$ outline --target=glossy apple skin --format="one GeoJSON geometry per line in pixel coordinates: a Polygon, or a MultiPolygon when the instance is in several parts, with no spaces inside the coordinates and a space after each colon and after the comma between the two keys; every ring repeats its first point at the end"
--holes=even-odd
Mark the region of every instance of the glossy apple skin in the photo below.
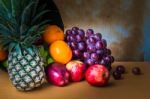
{"type": "Polygon", "coordinates": [[[65,65],[58,63],[54,63],[50,64],[49,66],[47,66],[46,70],[47,80],[48,82],[53,84],[57,86],[64,86],[68,84],[69,84],[69,73],[66,68],[65,65]]]}
{"type": "Polygon", "coordinates": [[[66,64],[66,67],[70,75],[70,80],[74,82],[78,82],[84,79],[85,75],[86,66],[85,65],[83,62],[77,60],[74,60],[70,61],[70,62],[66,64]]]}
{"type": "Polygon", "coordinates": [[[90,85],[99,86],[103,86],[107,85],[110,77],[110,74],[107,68],[103,65],[95,64],[97,65],[93,65],[88,68],[85,74],[85,77],[87,81],[90,85]]]}

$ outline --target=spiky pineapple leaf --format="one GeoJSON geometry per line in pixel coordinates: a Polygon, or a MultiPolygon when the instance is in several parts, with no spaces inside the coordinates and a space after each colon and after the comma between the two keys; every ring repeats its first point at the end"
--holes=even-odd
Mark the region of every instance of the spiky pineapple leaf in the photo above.
{"type": "MultiPolygon", "coordinates": [[[[9,32],[10,33],[14,32],[12,33],[16,35],[15,33],[18,32],[13,30],[16,30],[18,28],[18,24],[17,24],[16,20],[13,15],[14,9],[13,11],[14,4],[11,3],[14,3],[12,2],[16,0],[2,0],[0,2],[0,8],[2,11],[0,13],[0,17],[1,23],[7,26],[7,24],[10,29],[11,27],[11,30],[9,30],[13,32],[9,32]]],[[[19,1],[17,0],[19,3],[20,0],[19,1]]],[[[19,10],[20,9],[16,10],[19,11],[19,10]]]]}
{"type": "Polygon", "coordinates": [[[20,34],[22,34],[25,30],[25,29],[29,28],[31,20],[32,9],[31,11],[33,4],[34,6],[35,2],[31,2],[30,4],[26,6],[22,13],[21,18],[21,23],[20,30],[20,34]],[[24,25],[26,25],[26,28],[24,28],[24,25]]]}
{"type": "Polygon", "coordinates": [[[0,4],[2,9],[4,9],[2,10],[6,12],[2,14],[7,14],[8,18],[11,19],[11,12],[10,14],[11,10],[11,4],[9,0],[0,0],[0,4]]]}
{"type": "Polygon", "coordinates": [[[41,12],[36,15],[33,19],[31,23],[34,24],[40,19],[38,18],[40,18],[45,14],[51,11],[49,10],[45,10],[41,12]]]}
{"type": "Polygon", "coordinates": [[[23,48],[21,44],[17,43],[16,43],[14,47],[14,50],[9,51],[11,52],[15,50],[15,52],[16,52],[21,55],[23,55],[23,54],[22,50],[23,52],[22,48],[23,48]]]}
{"type": "Polygon", "coordinates": [[[10,34],[12,34],[10,30],[7,26],[0,23],[0,34],[4,33],[3,34],[3,35],[7,35],[8,36],[10,34]]]}
{"type": "Polygon", "coordinates": [[[31,35],[36,32],[36,31],[39,27],[36,25],[34,26],[33,26],[26,32],[24,33],[27,34],[23,37],[23,41],[26,42],[30,39],[33,39],[32,38],[31,35]],[[30,37],[31,37],[31,38],[30,38],[30,37]]]}
{"type": "Polygon", "coordinates": [[[14,47],[15,49],[16,43],[12,42],[13,43],[9,44],[9,52],[13,51],[14,47]]]}
{"type": "Polygon", "coordinates": [[[0,18],[2,21],[0,22],[2,22],[6,20],[8,20],[6,21],[10,20],[10,16],[7,8],[5,4],[4,2],[3,4],[3,0],[0,0],[0,18]]]}
{"type": "MultiPolygon", "coordinates": [[[[30,28],[22,34],[26,35],[24,37],[24,39],[30,37],[28,36],[33,35],[33,33],[37,34],[37,31],[40,31],[44,30],[46,26],[44,25],[49,22],[51,21],[49,20],[44,20],[46,21],[42,21],[41,23],[31,26],[31,28],[30,28]]],[[[38,32],[40,33],[42,32],[38,32]]]]}
{"type": "Polygon", "coordinates": [[[37,10],[37,12],[41,12],[41,11],[45,10],[46,6],[46,4],[44,4],[40,6],[37,10]]]}
{"type": "Polygon", "coordinates": [[[6,51],[8,48],[8,46],[7,46],[11,41],[8,37],[8,39],[3,37],[2,39],[1,37],[0,45],[3,46],[3,47],[6,51]]]}
{"type": "Polygon", "coordinates": [[[45,14],[49,12],[45,7],[47,6],[43,5],[40,5],[42,6],[37,8],[38,2],[40,0],[0,0],[0,37],[0,43],[8,48],[8,45],[10,50],[10,51],[15,48],[15,49],[20,47],[21,46],[32,46],[32,43],[36,41],[41,35],[44,31],[46,24],[50,22],[50,20],[43,20],[42,17],[45,14]],[[14,44],[11,43],[13,42],[14,44]]]}
{"type": "Polygon", "coordinates": [[[33,31],[33,35],[30,34],[29,37],[25,38],[24,42],[25,42],[27,46],[27,43],[30,47],[39,37],[40,39],[41,35],[44,31],[44,28],[47,26],[43,26],[41,27],[36,27],[39,28],[34,30],[36,31],[33,31]]]}
{"type": "Polygon", "coordinates": [[[32,17],[34,17],[37,12],[37,8],[38,6],[39,0],[37,0],[35,3],[33,10],[32,17]]]}
{"type": "Polygon", "coordinates": [[[20,6],[20,0],[15,1],[17,0],[11,0],[11,12],[13,17],[16,17],[19,13],[20,15],[20,8],[21,4],[20,6]]]}

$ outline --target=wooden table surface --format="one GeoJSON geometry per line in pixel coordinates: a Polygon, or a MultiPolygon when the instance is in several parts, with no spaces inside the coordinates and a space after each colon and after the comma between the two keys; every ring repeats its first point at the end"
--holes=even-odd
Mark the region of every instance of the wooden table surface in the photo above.
{"type": "Polygon", "coordinates": [[[91,86],[85,81],[80,82],[76,83],[72,83],[69,85],[65,87],[57,87],[49,84],[45,84],[41,87],[29,92],[22,92],[18,91],[14,88],[9,80],[8,74],[7,73],[0,70],[0,99],[150,99],[150,62],[117,62],[113,63],[113,69],[116,65],[120,64],[125,65],[127,70],[127,73],[123,75],[124,79],[120,80],[115,80],[111,77],[109,84],[107,87],[95,87],[91,86]],[[141,69],[143,73],[142,75],[138,76],[136,76],[131,73],[131,68],[134,66],[139,66],[141,69]]]}

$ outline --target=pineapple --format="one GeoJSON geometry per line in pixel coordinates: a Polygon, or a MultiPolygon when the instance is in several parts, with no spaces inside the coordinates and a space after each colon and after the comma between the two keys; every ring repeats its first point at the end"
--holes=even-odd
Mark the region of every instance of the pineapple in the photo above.
{"type": "Polygon", "coordinates": [[[39,8],[37,8],[38,2],[38,0],[0,0],[0,45],[2,45],[5,49],[9,51],[8,60],[8,72],[13,85],[19,90],[23,91],[27,91],[39,86],[45,82],[44,63],[44,61],[39,52],[39,49],[35,46],[33,44],[41,35],[43,32],[46,25],[50,20],[43,20],[42,17],[45,14],[50,11],[45,9],[45,5],[44,5],[39,8]]]}

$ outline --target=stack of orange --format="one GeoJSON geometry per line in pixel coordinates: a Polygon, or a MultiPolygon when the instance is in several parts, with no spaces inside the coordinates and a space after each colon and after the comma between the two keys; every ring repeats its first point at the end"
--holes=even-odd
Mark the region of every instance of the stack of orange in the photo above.
{"type": "Polygon", "coordinates": [[[46,29],[43,35],[43,38],[46,43],[50,45],[49,48],[49,52],[51,56],[55,61],[56,62],[58,62],[64,64],[68,63],[71,59],[72,57],[72,52],[70,48],[67,44],[67,43],[64,42],[64,37],[65,37],[64,33],[58,26],[54,25],[49,25],[46,29]]]}

